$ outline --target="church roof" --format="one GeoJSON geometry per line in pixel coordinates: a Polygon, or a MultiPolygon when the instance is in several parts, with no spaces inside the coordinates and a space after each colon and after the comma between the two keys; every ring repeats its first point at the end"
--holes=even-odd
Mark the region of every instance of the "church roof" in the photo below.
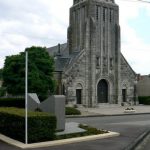
{"type": "Polygon", "coordinates": [[[126,59],[121,52],[121,60],[125,62],[127,65],[128,67],[129,65],[130,70],[135,74],[133,75],[138,75],[136,73],[130,65],[126,59]]]}
{"type": "Polygon", "coordinates": [[[69,51],[67,47],[67,43],[63,43],[65,44],[60,44],[60,48],[59,50],[59,45],[48,48],[47,49],[47,50],[49,54],[50,55],[54,57],[55,63],[55,71],[58,72],[62,72],[65,68],[66,67],[71,63],[72,63],[78,54],[79,52],[77,51],[69,55],[69,51]]]}
{"type": "Polygon", "coordinates": [[[71,59],[67,58],[66,58],[59,57],[55,58],[55,71],[58,72],[63,72],[64,68],[66,67],[70,60],[71,59]]]}
{"type": "Polygon", "coordinates": [[[63,43],[65,44],[60,44],[60,48],[59,45],[54,46],[49,48],[47,48],[47,50],[49,54],[50,55],[54,57],[55,63],[55,71],[58,72],[62,72],[66,65],[66,63],[67,65],[70,59],[69,58],[69,53],[67,47],[67,43],[63,43]]]}
{"type": "MultiPolygon", "coordinates": [[[[60,44],[60,55],[64,55],[62,56],[67,57],[69,56],[69,52],[67,47],[67,43],[63,43],[65,44],[60,44]]],[[[50,55],[56,57],[54,56],[58,55],[59,51],[59,48],[57,44],[56,46],[55,46],[48,48],[47,49],[47,50],[49,54],[50,55]]]]}

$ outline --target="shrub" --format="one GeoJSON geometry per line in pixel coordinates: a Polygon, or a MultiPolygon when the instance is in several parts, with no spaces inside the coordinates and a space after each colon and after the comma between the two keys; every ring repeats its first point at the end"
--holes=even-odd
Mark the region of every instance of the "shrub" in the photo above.
{"type": "Polygon", "coordinates": [[[0,87],[0,97],[5,96],[6,92],[6,89],[4,87],[0,87]]]}
{"type": "Polygon", "coordinates": [[[142,96],[138,98],[139,100],[139,104],[150,105],[150,96],[142,96]]]}
{"type": "Polygon", "coordinates": [[[38,112],[44,112],[38,107],[33,111],[38,112]]]}
{"type": "Polygon", "coordinates": [[[0,98],[0,107],[11,107],[24,108],[25,106],[25,99],[23,98],[0,98]]]}
{"type": "Polygon", "coordinates": [[[96,128],[85,125],[81,124],[78,126],[83,129],[85,129],[89,136],[90,135],[94,135],[107,133],[109,132],[105,130],[100,129],[102,130],[100,130],[96,128]]]}
{"type": "Polygon", "coordinates": [[[70,107],[66,107],[65,112],[66,115],[80,115],[82,113],[80,111],[75,108],[70,107]]]}
{"type": "MultiPolygon", "coordinates": [[[[52,140],[55,138],[56,120],[56,116],[41,112],[28,112],[28,139],[29,143],[46,141],[51,140],[52,140]]],[[[22,142],[25,142],[25,111],[24,109],[12,108],[0,108],[0,133],[1,133],[14,139],[18,140],[22,142]]]]}

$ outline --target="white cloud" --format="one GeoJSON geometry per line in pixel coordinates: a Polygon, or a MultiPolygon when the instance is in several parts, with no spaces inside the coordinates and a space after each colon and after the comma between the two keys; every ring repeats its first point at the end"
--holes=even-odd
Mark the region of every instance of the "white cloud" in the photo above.
{"type": "Polygon", "coordinates": [[[72,0],[68,1],[69,0],[65,0],[61,3],[60,0],[32,0],[28,1],[24,0],[0,0],[0,46],[1,44],[0,51],[0,69],[3,65],[3,61],[4,63],[5,56],[19,53],[19,52],[24,50],[24,49],[33,45],[48,46],[46,47],[52,46],[58,43],[59,42],[64,43],[62,42],[66,42],[67,34],[67,28],[69,19],[69,13],[68,15],[69,8],[72,3],[72,0]]]}
{"type": "MultiPolygon", "coordinates": [[[[23,0],[0,0],[0,46],[1,44],[0,51],[0,67],[2,67],[3,61],[6,55],[16,54],[21,51],[30,46],[35,45],[47,46],[47,47],[55,45],[60,42],[60,43],[67,42],[67,29],[69,22],[69,8],[72,4],[73,0],[62,0],[64,1],[56,0],[29,0],[31,1],[23,0]]],[[[141,9],[145,9],[150,17],[150,4],[149,6],[145,4],[120,0],[116,0],[116,3],[119,4],[120,10],[120,20],[122,40],[122,52],[133,68],[137,73],[148,74],[150,73],[150,63],[149,59],[150,53],[150,45],[144,42],[144,40],[140,38],[135,29],[129,25],[129,21],[133,19],[137,19],[139,15],[141,9]]]]}
{"type": "Polygon", "coordinates": [[[120,16],[121,34],[122,41],[121,48],[122,52],[125,57],[128,61],[129,63],[136,73],[146,74],[150,74],[150,58],[149,60],[150,54],[150,44],[148,44],[138,35],[136,30],[132,27],[130,26],[129,21],[131,21],[133,19],[139,19],[138,17],[140,14],[140,10],[143,9],[147,10],[147,14],[148,12],[150,15],[150,5],[148,5],[141,3],[131,2],[116,0],[120,7],[120,16]]]}

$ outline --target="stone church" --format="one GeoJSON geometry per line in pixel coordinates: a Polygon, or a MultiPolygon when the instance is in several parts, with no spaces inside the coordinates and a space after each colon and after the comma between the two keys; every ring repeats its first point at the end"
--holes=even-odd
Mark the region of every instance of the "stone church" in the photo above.
{"type": "Polygon", "coordinates": [[[70,9],[70,23],[68,29],[68,39],[67,43],[52,47],[47,49],[50,55],[54,56],[55,62],[55,76],[57,80],[58,87],[57,88],[57,94],[62,94],[66,95],[67,103],[78,104],[87,107],[95,107],[101,105],[105,103],[110,104],[136,104],[136,89],[135,87],[137,75],[132,69],[122,54],[120,50],[121,45],[119,19],[119,8],[114,0],[74,0],[73,5],[70,9]]]}

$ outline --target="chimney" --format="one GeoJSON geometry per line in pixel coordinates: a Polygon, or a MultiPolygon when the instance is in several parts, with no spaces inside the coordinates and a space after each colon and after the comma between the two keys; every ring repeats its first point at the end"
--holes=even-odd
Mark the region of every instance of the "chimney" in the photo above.
{"type": "Polygon", "coordinates": [[[60,42],[58,45],[58,54],[60,54],[60,42]]]}
{"type": "Polygon", "coordinates": [[[57,50],[56,56],[61,56],[61,46],[59,42],[58,47],[58,52],[57,50]]]}

